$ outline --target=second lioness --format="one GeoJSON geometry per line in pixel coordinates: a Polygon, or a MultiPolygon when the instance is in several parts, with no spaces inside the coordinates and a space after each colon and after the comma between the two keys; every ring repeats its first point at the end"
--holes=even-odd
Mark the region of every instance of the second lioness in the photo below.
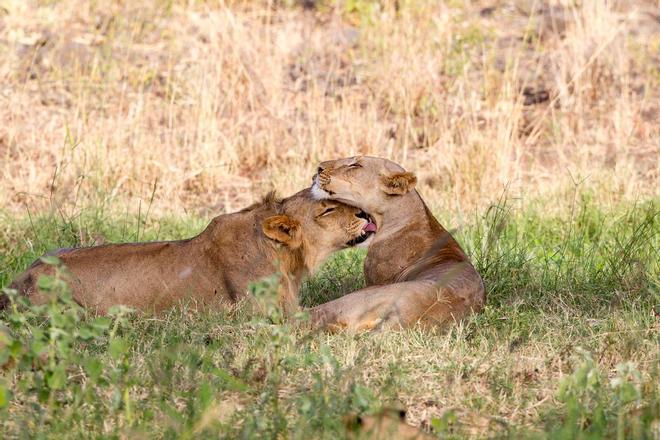
{"type": "MultiPolygon", "coordinates": [[[[203,304],[214,305],[235,302],[245,295],[249,283],[269,275],[279,270],[281,274],[280,303],[288,313],[296,309],[298,289],[305,274],[313,272],[331,252],[366,241],[372,233],[368,216],[359,209],[332,201],[316,201],[311,198],[309,190],[304,190],[281,201],[271,195],[261,202],[239,212],[216,217],[202,233],[188,240],[146,243],[114,244],[85,248],[60,250],[55,252],[67,269],[69,282],[75,302],[104,314],[111,306],[121,304],[144,310],[163,310],[187,298],[203,304]]],[[[38,289],[37,282],[39,275],[53,272],[53,267],[37,261],[11,285],[36,303],[44,302],[45,296],[38,289]]]]}
{"type": "Polygon", "coordinates": [[[409,327],[419,323],[425,326],[434,326],[463,318],[474,311],[482,310],[485,300],[485,292],[481,278],[457,242],[435,219],[415,189],[416,177],[395,163],[385,159],[373,157],[353,157],[320,163],[312,190],[317,198],[343,201],[368,211],[373,217],[378,230],[370,245],[365,264],[365,271],[368,287],[311,309],[312,321],[316,324],[335,330],[345,328],[357,330],[409,327]]]}

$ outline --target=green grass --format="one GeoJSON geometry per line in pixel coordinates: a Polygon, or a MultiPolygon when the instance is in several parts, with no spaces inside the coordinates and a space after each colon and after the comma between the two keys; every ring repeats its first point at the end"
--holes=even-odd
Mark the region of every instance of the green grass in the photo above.
{"type": "MultiPolygon", "coordinates": [[[[375,413],[385,407],[406,407],[409,421],[442,438],[484,437],[539,438],[651,438],[660,435],[658,305],[658,254],[660,218],[654,201],[605,209],[594,206],[587,195],[578,198],[564,214],[545,215],[547,205],[538,203],[519,211],[502,202],[455,233],[472,256],[487,285],[488,305],[482,314],[445,332],[430,333],[417,330],[356,335],[311,333],[293,323],[284,322],[271,302],[273,279],[254,285],[254,294],[270,305],[267,318],[250,316],[248,308],[201,314],[182,308],[161,316],[136,316],[119,309],[110,319],[85,316],[64,297],[50,305],[1,314],[0,364],[4,364],[0,389],[0,415],[4,437],[253,438],[344,438],[347,434],[341,418],[352,413],[375,413]]],[[[182,238],[202,230],[204,219],[139,219],[134,216],[113,216],[89,209],[72,216],[59,215],[17,219],[5,215],[0,243],[0,286],[4,286],[32,260],[50,248],[91,243],[93,234],[101,233],[110,241],[182,238]]],[[[363,251],[349,250],[334,257],[303,289],[303,304],[314,305],[361,287],[363,251]]],[[[66,290],[57,279],[43,281],[55,292],[66,290]]]]}

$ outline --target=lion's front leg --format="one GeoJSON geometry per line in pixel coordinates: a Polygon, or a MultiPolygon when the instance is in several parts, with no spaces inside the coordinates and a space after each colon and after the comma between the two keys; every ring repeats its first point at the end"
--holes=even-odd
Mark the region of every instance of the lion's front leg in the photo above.
{"type": "Polygon", "coordinates": [[[416,282],[405,282],[382,286],[375,286],[360,290],[324,304],[317,306],[310,310],[312,325],[317,328],[324,328],[330,331],[350,330],[355,331],[364,331],[406,328],[420,319],[418,304],[433,285],[426,282],[416,282]]]}
{"type": "Polygon", "coordinates": [[[359,332],[364,331],[378,330],[397,326],[399,322],[394,313],[390,313],[386,311],[371,307],[367,310],[359,309],[347,310],[334,304],[327,303],[316,307],[311,310],[311,320],[313,328],[322,328],[327,331],[334,333],[346,330],[359,332]]]}

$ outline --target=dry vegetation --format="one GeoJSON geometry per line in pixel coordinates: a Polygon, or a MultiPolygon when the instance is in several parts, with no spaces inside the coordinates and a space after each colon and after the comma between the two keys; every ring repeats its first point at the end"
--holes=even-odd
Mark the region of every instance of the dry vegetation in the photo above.
{"type": "Polygon", "coordinates": [[[137,206],[136,199],[150,199],[155,186],[154,211],[216,213],[242,207],[273,186],[286,194],[308,185],[316,163],[321,159],[358,154],[382,155],[400,162],[420,174],[422,194],[437,208],[471,212],[498,197],[506,185],[512,195],[531,197],[561,191],[576,182],[602,191],[602,199],[630,199],[657,192],[660,139],[660,14],[656,1],[397,1],[301,2],[256,1],[206,2],[150,0],[142,2],[1,0],[0,15],[0,204],[12,212],[39,211],[54,206],[137,206]]]}
{"type": "MultiPolygon", "coordinates": [[[[414,330],[373,335],[310,335],[271,310],[270,320],[257,320],[244,308],[198,314],[181,308],[166,316],[96,318],[85,315],[64,298],[65,285],[57,279],[45,280],[58,299],[43,307],[16,307],[0,315],[0,431],[11,437],[209,438],[346,438],[342,418],[352,413],[373,414],[393,405],[408,408],[407,421],[441,438],[485,437],[534,438],[657,438],[660,432],[660,315],[658,175],[660,144],[660,5],[657,1],[559,0],[299,0],[148,0],[142,1],[0,0],[0,288],[48,249],[94,244],[98,234],[110,242],[185,238],[201,231],[209,216],[241,208],[273,187],[287,195],[309,184],[318,160],[366,153],[392,158],[418,173],[422,195],[456,234],[484,278],[488,294],[487,310],[444,334],[414,330]]],[[[302,290],[305,305],[317,304],[362,287],[361,253],[350,251],[335,256],[302,290]]],[[[253,286],[266,299],[277,281],[269,278],[253,286]]]]}

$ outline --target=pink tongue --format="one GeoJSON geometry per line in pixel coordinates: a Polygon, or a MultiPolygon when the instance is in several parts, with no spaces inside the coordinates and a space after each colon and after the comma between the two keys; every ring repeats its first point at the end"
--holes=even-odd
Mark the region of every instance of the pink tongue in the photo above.
{"type": "Polygon", "coordinates": [[[363,228],[364,231],[371,232],[376,232],[377,230],[377,228],[375,224],[371,222],[368,222],[363,228]]]}

